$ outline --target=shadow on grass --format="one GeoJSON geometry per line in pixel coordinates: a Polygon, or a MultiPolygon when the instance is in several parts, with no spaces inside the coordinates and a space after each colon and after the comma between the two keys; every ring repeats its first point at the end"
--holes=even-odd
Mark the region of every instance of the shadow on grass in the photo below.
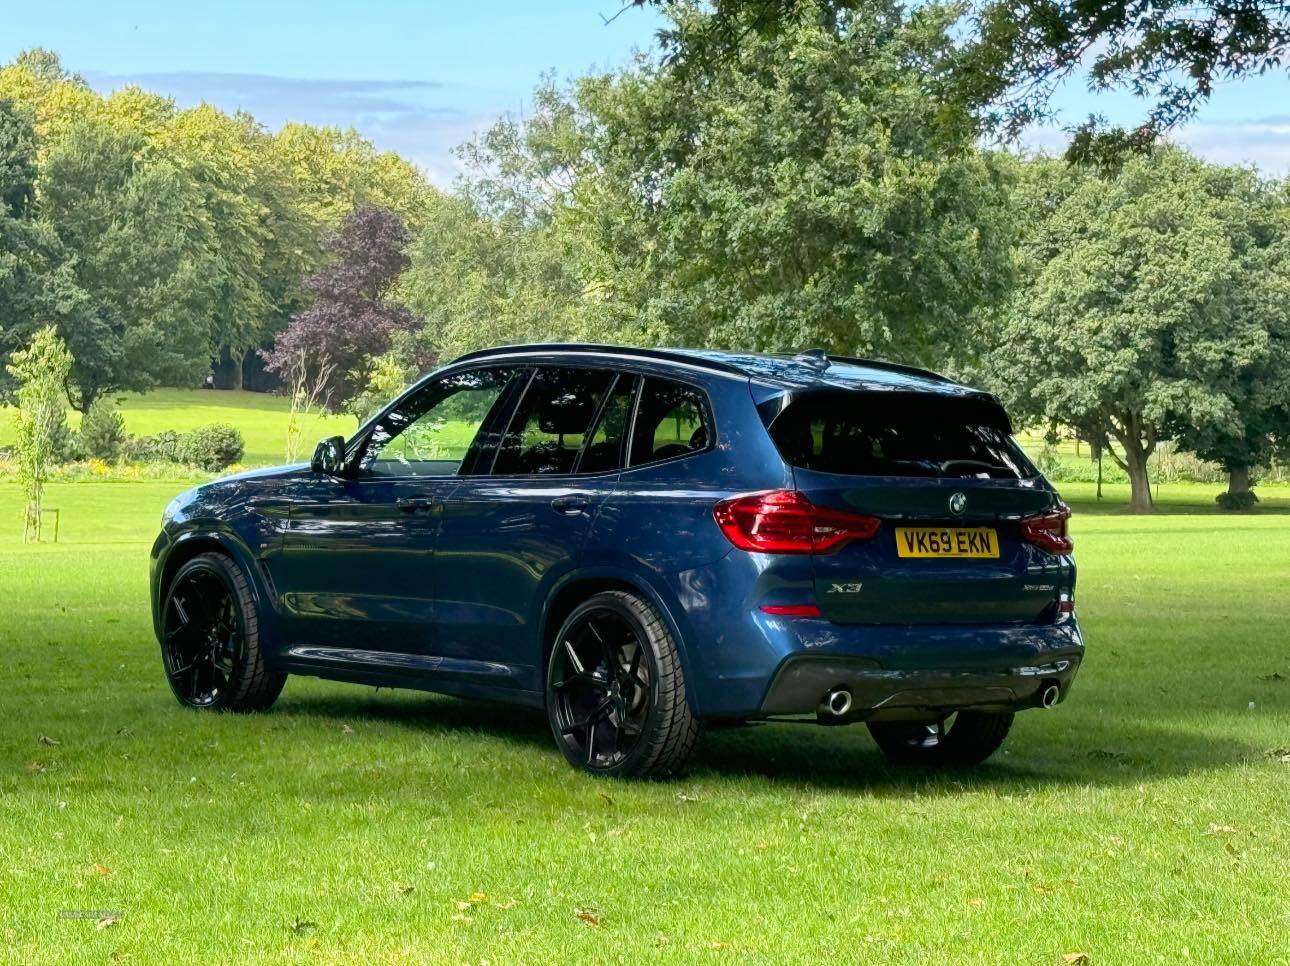
{"type": "Polygon", "coordinates": [[[275,716],[282,714],[301,714],[327,718],[353,718],[412,728],[448,739],[459,733],[478,733],[532,746],[554,748],[544,713],[526,708],[487,702],[461,700],[445,696],[406,691],[383,690],[376,693],[359,691],[352,696],[345,694],[286,697],[269,713],[275,716]]]}
{"type": "Polygon", "coordinates": [[[1004,792],[1025,792],[1057,787],[1106,787],[1147,782],[1231,767],[1262,755],[1258,749],[1235,740],[1194,731],[1125,722],[1113,735],[1093,736],[1074,745],[1067,737],[1046,743],[1021,734],[1029,720],[1023,714],[1003,748],[984,764],[973,768],[937,769],[891,765],[876,749],[863,726],[825,729],[811,726],[765,725],[740,731],[708,734],[695,763],[699,771],[725,776],[753,777],[837,791],[862,791],[895,796],[957,793],[965,788],[995,788],[1004,792]]]}
{"type": "MultiPolygon", "coordinates": [[[[881,756],[862,725],[826,728],[810,724],[766,723],[710,730],[700,740],[687,778],[799,784],[832,791],[852,791],[895,796],[959,793],[966,788],[995,788],[1012,793],[1055,787],[1114,786],[1139,783],[1231,767],[1264,756],[1261,749],[1229,738],[1205,733],[1184,722],[1121,720],[1110,728],[1093,723],[1084,729],[1078,716],[1061,730],[1036,719],[1043,711],[1020,714],[1009,741],[992,759],[977,768],[942,770],[893,766],[881,756]],[[1072,742],[1072,724],[1078,737],[1072,742]]],[[[302,696],[285,702],[273,713],[374,720],[452,740],[454,736],[484,735],[556,754],[544,713],[529,709],[449,698],[401,694],[394,698],[369,695],[302,696]]]]}

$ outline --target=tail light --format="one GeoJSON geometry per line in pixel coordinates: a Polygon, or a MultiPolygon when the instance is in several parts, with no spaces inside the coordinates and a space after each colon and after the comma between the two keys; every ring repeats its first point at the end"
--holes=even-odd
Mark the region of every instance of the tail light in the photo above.
{"type": "Polygon", "coordinates": [[[723,500],[714,507],[714,517],[721,530],[735,547],[752,552],[776,554],[828,554],[851,541],[871,539],[880,528],[880,520],[874,517],[817,507],[798,491],[778,490],[723,500]]]}
{"type": "Polygon", "coordinates": [[[1073,541],[1068,534],[1067,522],[1071,515],[1071,509],[1063,504],[1056,509],[1039,515],[1022,518],[1020,525],[1021,536],[1023,540],[1050,552],[1058,554],[1070,553],[1073,548],[1073,541]]]}

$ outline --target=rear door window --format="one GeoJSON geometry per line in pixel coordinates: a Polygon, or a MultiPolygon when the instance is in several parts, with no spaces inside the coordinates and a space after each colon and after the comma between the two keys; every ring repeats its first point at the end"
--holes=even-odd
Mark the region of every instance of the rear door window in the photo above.
{"type": "Polygon", "coordinates": [[[596,425],[576,467],[578,474],[610,472],[622,468],[624,459],[626,439],[629,428],[638,377],[630,374],[620,374],[613,385],[596,425]]]}
{"type": "Polygon", "coordinates": [[[634,467],[686,455],[707,449],[714,438],[704,394],[696,388],[668,380],[650,377],[644,380],[637,411],[632,439],[630,465],[634,467]]]}
{"type": "Polygon", "coordinates": [[[1001,407],[987,400],[946,397],[923,393],[826,391],[806,394],[790,401],[772,420],[769,431],[784,460],[794,466],[828,473],[863,476],[1029,479],[1038,472],[1013,439],[1008,418],[1001,407]]]}
{"type": "Polygon", "coordinates": [[[493,475],[569,474],[573,472],[579,452],[614,378],[614,373],[607,370],[568,368],[542,368],[535,372],[502,440],[493,469],[493,475]]]}

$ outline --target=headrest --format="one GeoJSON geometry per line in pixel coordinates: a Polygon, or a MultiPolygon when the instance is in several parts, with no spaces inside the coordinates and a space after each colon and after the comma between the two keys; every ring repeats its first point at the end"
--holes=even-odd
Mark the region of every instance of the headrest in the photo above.
{"type": "Polygon", "coordinates": [[[567,435],[581,434],[587,430],[594,415],[595,401],[591,396],[569,391],[563,391],[540,404],[538,420],[541,431],[548,434],[567,435]]]}

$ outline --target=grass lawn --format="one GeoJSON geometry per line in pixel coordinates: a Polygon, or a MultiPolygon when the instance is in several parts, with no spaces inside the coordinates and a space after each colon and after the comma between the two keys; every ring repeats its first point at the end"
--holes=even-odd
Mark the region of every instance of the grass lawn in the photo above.
{"type": "Polygon", "coordinates": [[[179,484],[98,482],[54,485],[48,500],[65,514],[59,545],[18,545],[18,489],[0,484],[0,711],[0,959],[17,962],[243,960],[270,962],[688,961],[1061,963],[1063,954],[1084,951],[1095,965],[1146,962],[1288,962],[1290,934],[1290,499],[1266,493],[1263,511],[1246,517],[1215,514],[1212,487],[1162,486],[1167,512],[1147,518],[1122,514],[1123,487],[1093,506],[1090,488],[1070,487],[1081,577],[1077,602],[1090,640],[1087,663],[1067,704],[1021,715],[1003,754],[973,773],[937,774],[888,768],[861,727],[829,729],[777,725],[708,734],[690,776],[668,784],[608,783],[573,773],[553,747],[541,716],[410,693],[292,679],[275,709],[261,716],[217,716],[181,711],[166,690],[148,615],[145,560],[162,508],[179,484]],[[121,911],[115,926],[58,917],[64,909],[121,911]]]}
{"type": "MultiPolygon", "coordinates": [[[[250,467],[284,463],[286,433],[289,417],[289,402],[285,397],[245,391],[215,390],[162,389],[145,394],[122,394],[118,396],[127,432],[133,435],[152,435],[164,430],[186,431],[210,423],[228,423],[238,428],[244,436],[246,451],[242,463],[250,467]]],[[[352,416],[321,416],[306,422],[303,435],[306,459],[317,439],[334,434],[350,436],[358,426],[352,416]]],[[[14,431],[13,410],[0,408],[0,446],[12,444],[14,431]]],[[[79,425],[80,413],[70,412],[68,421],[74,426],[79,425]]]]}

